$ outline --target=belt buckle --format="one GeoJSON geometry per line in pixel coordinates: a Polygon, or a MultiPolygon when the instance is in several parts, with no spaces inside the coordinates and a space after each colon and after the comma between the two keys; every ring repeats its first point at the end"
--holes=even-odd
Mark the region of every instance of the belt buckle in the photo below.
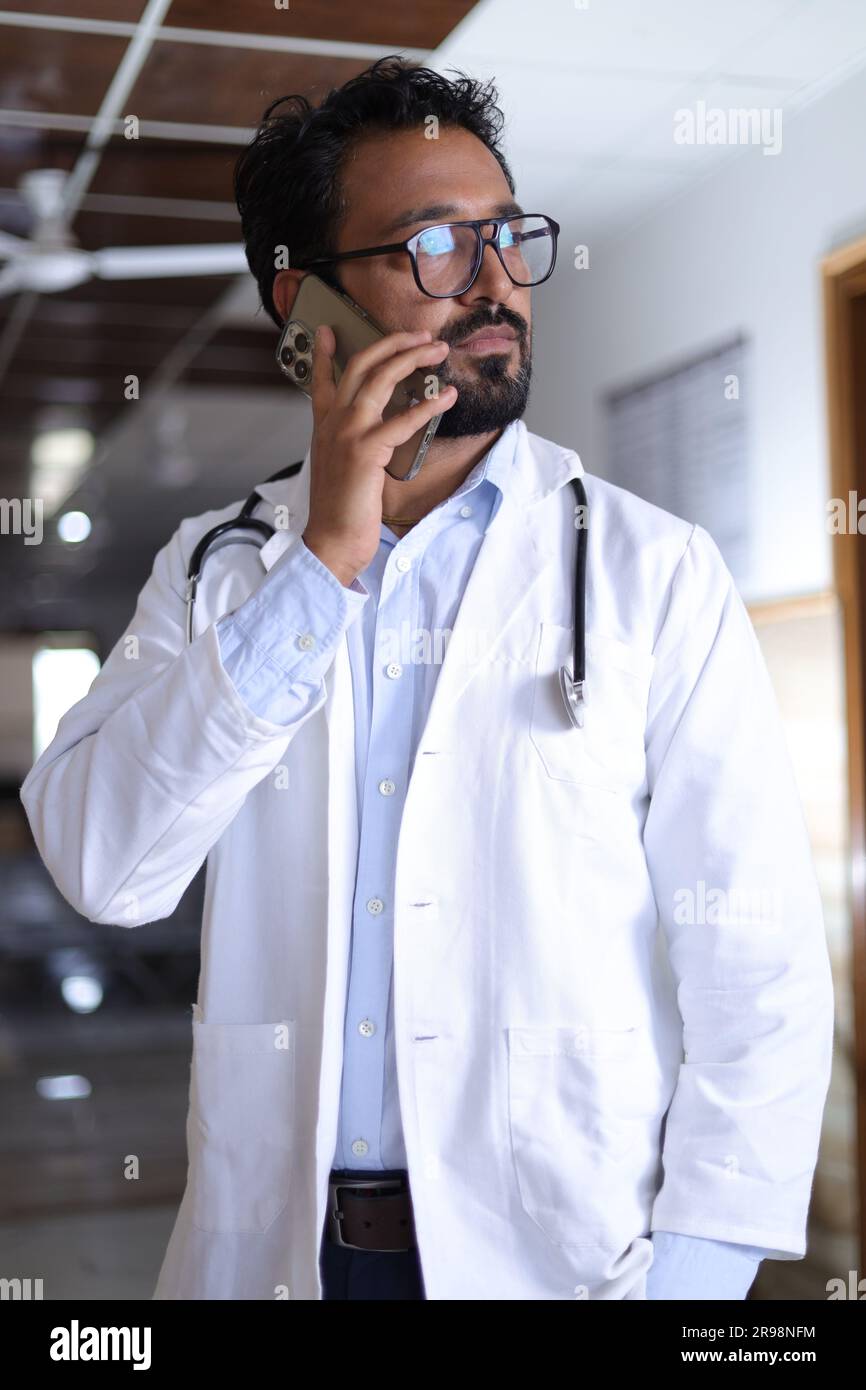
{"type": "MultiPolygon", "coordinates": [[[[340,1188],[356,1189],[393,1187],[399,1190],[409,1186],[403,1177],[370,1179],[357,1179],[347,1178],[329,1179],[327,1222],[329,1237],[333,1243],[347,1249],[367,1250],[367,1247],[359,1246],[343,1240],[341,1227],[342,1213],[339,1208],[338,1192],[340,1188]]],[[[378,1253],[392,1253],[390,1250],[378,1253]]]]}

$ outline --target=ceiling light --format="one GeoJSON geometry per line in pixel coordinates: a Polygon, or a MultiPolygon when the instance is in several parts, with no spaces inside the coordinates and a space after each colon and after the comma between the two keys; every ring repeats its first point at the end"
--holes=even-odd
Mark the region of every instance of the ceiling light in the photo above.
{"type": "Polygon", "coordinates": [[[88,515],[81,511],[70,511],[63,514],[57,522],[57,529],[60,539],[65,542],[71,544],[79,543],[87,539],[91,532],[91,521],[88,515]]]}
{"type": "Polygon", "coordinates": [[[37,435],[31,447],[31,461],[39,469],[67,469],[73,471],[79,469],[88,463],[93,453],[95,439],[90,430],[83,428],[62,428],[46,430],[37,435]]]}
{"type": "Polygon", "coordinates": [[[61,993],[65,1003],[75,1013],[84,1014],[94,1012],[101,1005],[103,998],[103,987],[100,981],[92,976],[81,974],[65,976],[61,982],[61,993]]]}
{"type": "Polygon", "coordinates": [[[80,1075],[56,1075],[39,1078],[36,1082],[36,1092],[43,1098],[51,1100],[57,1100],[89,1097],[91,1093],[91,1086],[88,1080],[80,1075]]]}

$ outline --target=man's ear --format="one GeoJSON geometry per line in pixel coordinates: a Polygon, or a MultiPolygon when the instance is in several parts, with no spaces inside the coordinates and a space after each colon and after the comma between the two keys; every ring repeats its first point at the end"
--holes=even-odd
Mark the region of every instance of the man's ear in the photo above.
{"type": "Polygon", "coordinates": [[[275,308],[284,324],[289,318],[302,280],[307,272],[293,269],[286,269],[278,272],[274,279],[272,295],[275,308]]]}

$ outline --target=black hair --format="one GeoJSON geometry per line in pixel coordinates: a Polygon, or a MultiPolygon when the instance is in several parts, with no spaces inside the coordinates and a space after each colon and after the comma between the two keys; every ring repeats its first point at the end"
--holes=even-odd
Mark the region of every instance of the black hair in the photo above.
{"type": "MultiPolygon", "coordinates": [[[[353,142],[368,133],[423,126],[428,117],[436,117],[440,125],[462,127],[483,142],[500,164],[512,195],[515,191],[513,178],[499,143],[504,121],[492,80],[485,85],[461,73],[452,81],[432,70],[393,54],[380,59],[328,95],[314,108],[303,94],[279,98],[266,109],[253,140],[240,155],[234,172],[234,190],[250,269],[257,282],[263,307],[278,327],[282,325],[272,299],[278,247],[287,247],[289,266],[334,251],[337,230],[346,211],[340,179],[341,168],[353,142]],[[273,114],[283,103],[290,103],[289,111],[273,114]]],[[[339,284],[331,267],[316,267],[316,273],[331,284],[339,284]]]]}

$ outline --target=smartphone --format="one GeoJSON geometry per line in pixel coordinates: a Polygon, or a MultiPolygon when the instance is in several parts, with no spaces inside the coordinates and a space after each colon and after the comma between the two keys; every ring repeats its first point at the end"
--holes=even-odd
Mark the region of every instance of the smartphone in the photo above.
{"type": "MultiPolygon", "coordinates": [[[[314,275],[309,273],[302,279],[290,318],[283,328],[276,351],[277,362],[285,375],[307,395],[311,394],[313,337],[316,329],[323,322],[331,327],[335,336],[334,378],[338,382],[351,355],[385,336],[387,332],[368,313],[345,293],[336,290],[314,275]]],[[[419,428],[418,432],[395,450],[386,471],[397,480],[410,481],[419,472],[442,417],[439,413],[419,428]]],[[[434,390],[439,388],[436,373],[429,367],[422,367],[400,382],[382,414],[385,420],[428,397],[432,377],[434,390]]]]}

